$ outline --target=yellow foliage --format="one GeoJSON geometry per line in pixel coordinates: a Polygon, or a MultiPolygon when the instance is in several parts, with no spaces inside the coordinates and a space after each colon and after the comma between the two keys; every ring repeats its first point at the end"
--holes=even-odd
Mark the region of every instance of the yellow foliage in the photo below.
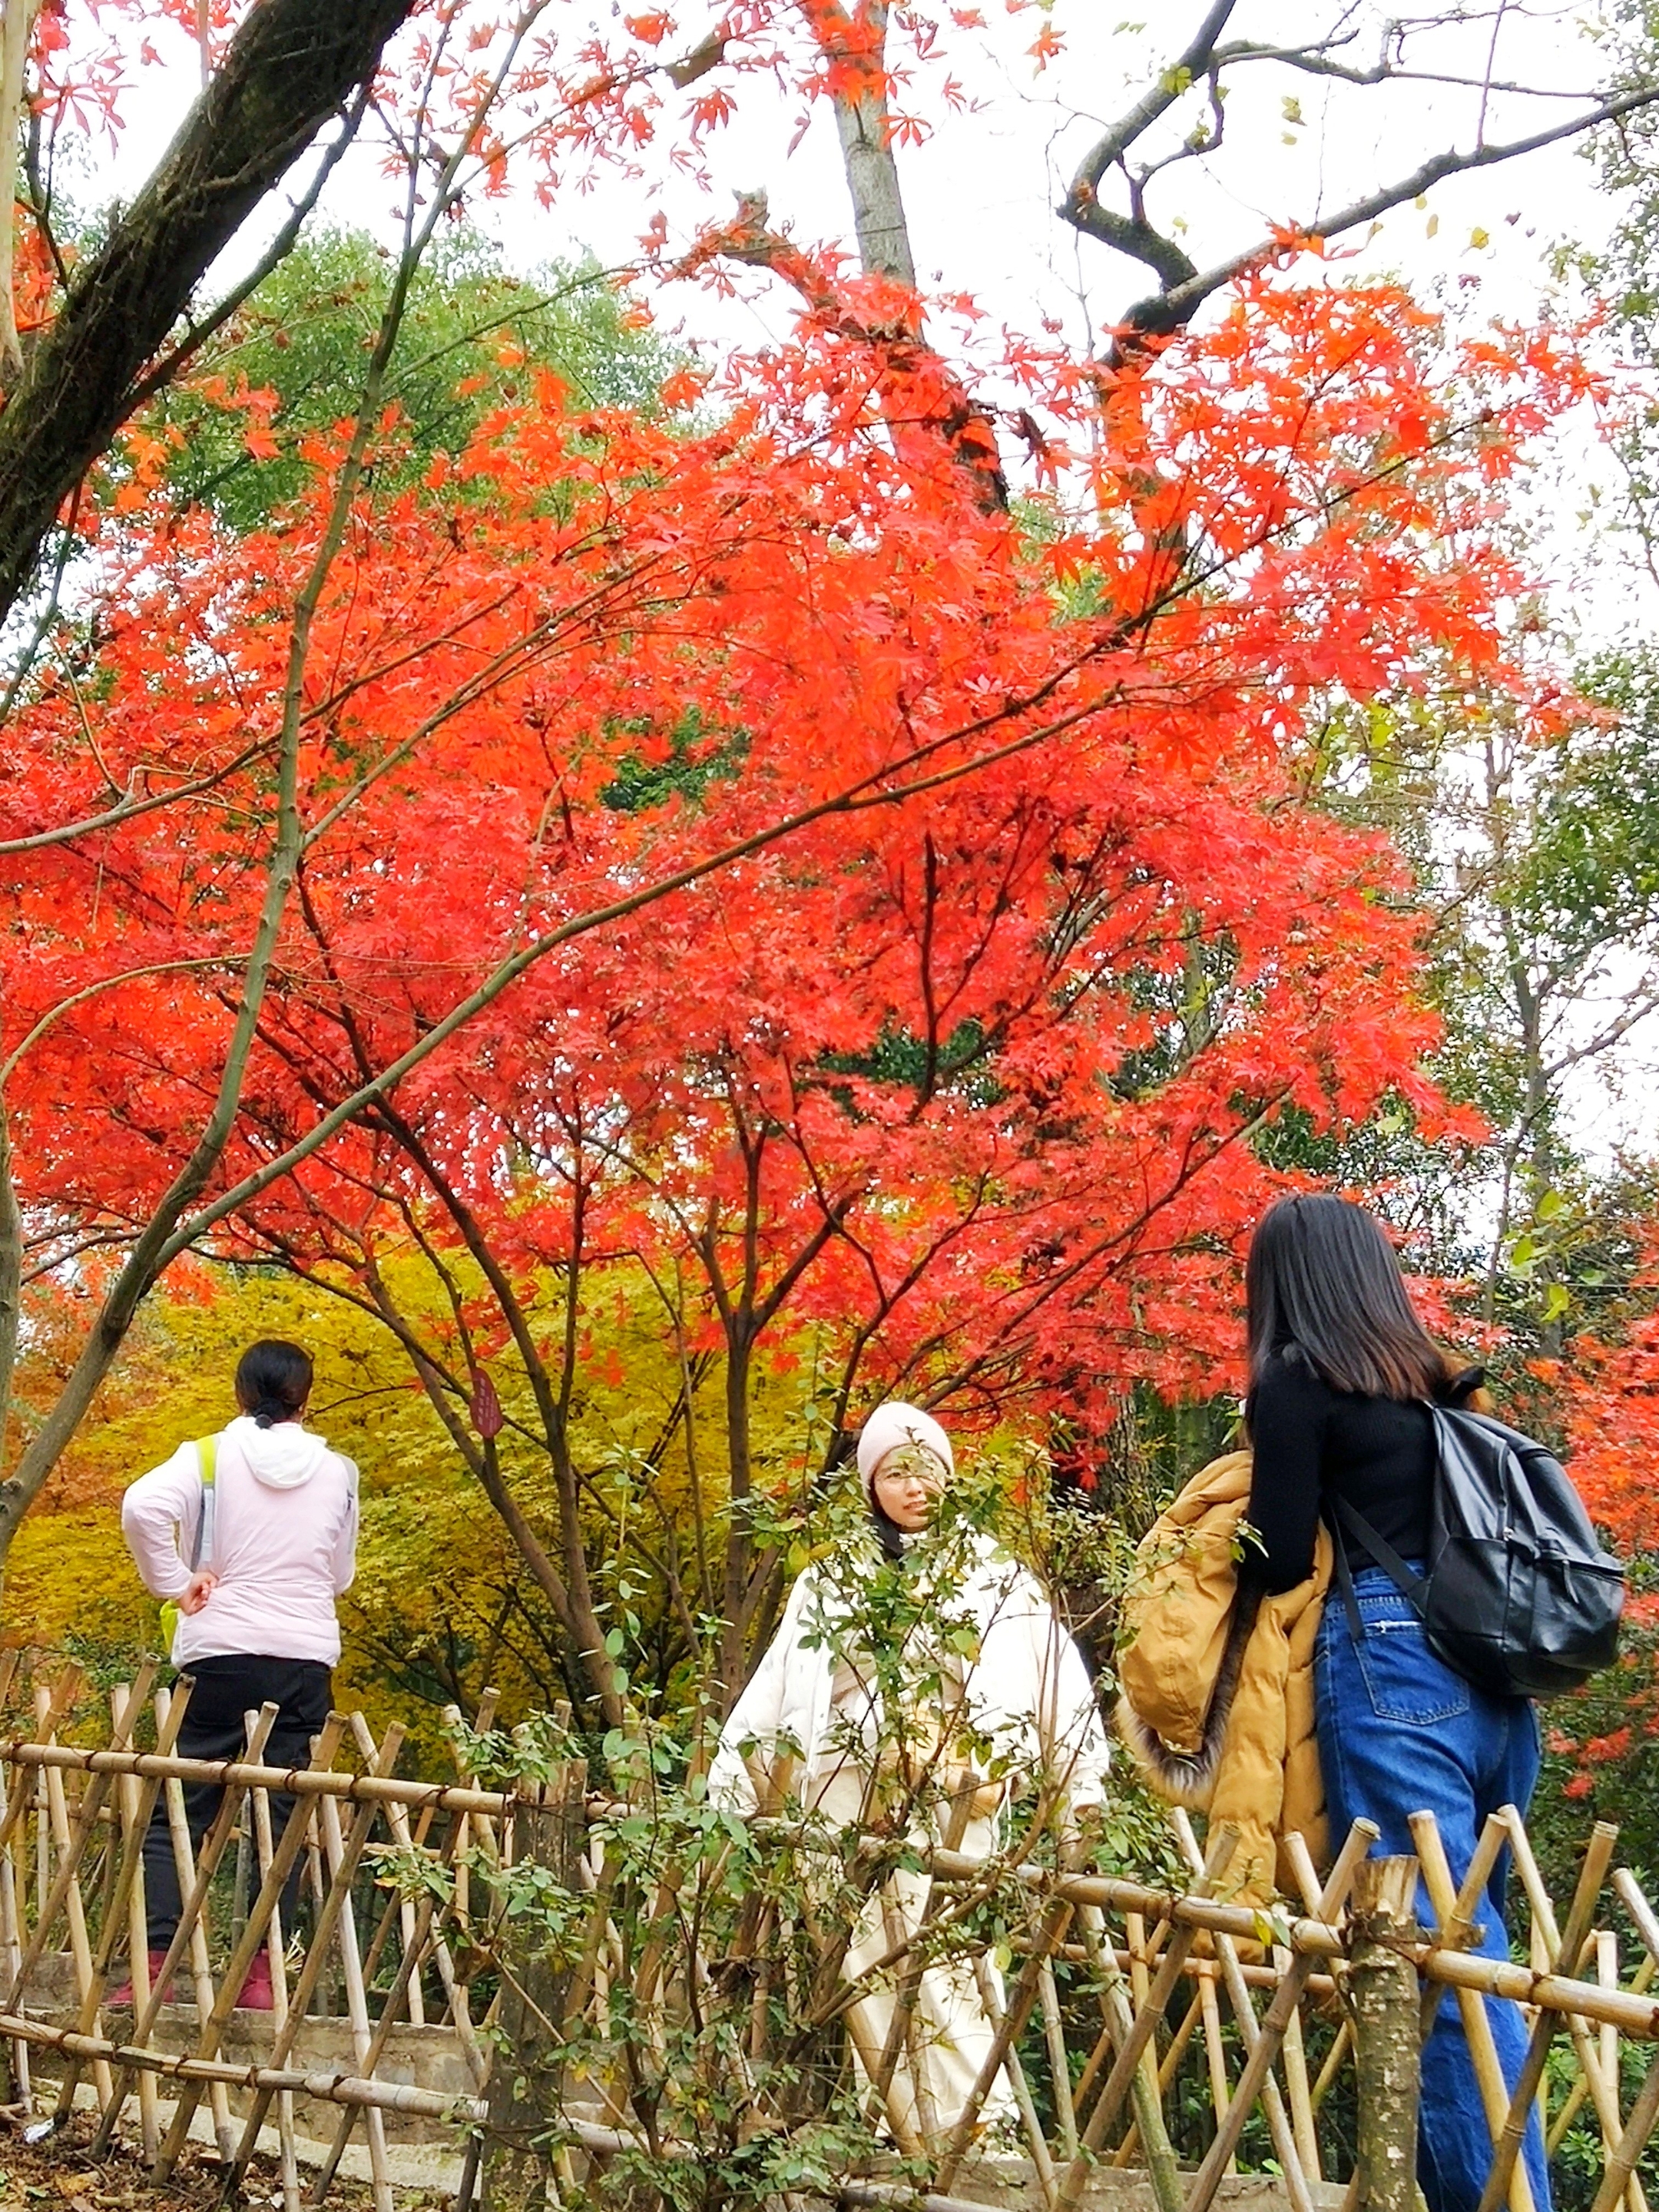
{"type": "MultiPolygon", "coordinates": [[[[127,1482],[167,1458],[182,1440],[213,1433],[234,1415],[232,1379],[240,1352],[257,1337],[285,1336],[304,1344],[317,1363],[308,1424],[360,1465],[363,1524],[356,1583],[341,1607],[344,1645],[337,1693],[378,1719],[416,1723],[422,1761],[442,1759],[436,1710],[453,1698],[470,1706],[488,1683],[501,1690],[507,1720],[567,1692],[570,1680],[551,1610],[422,1388],[405,1351],[379,1318],[319,1283],[266,1269],[201,1266],[177,1272],[148,1303],[72,1451],[24,1522],[9,1555],[0,1632],[8,1644],[70,1644],[104,1673],[125,1672],[137,1650],[158,1645],[157,1610],[143,1590],[119,1533],[118,1499],[127,1482]]],[[[684,1660],[684,1618],[716,1610],[729,1480],[723,1362],[707,1353],[685,1355],[648,1282],[617,1268],[584,1307],[568,1417],[571,1454],[584,1479],[584,1539],[602,1603],[631,1620],[647,1674],[657,1652],[659,1688],[684,1660]],[[686,1594],[676,1609],[664,1567],[681,1574],[686,1594]]],[[[805,1506],[812,1472],[814,1347],[809,1337],[757,1368],[750,1411],[756,1480],[781,1507],[805,1506]]],[[[516,1356],[490,1362],[507,1424],[499,1442],[503,1473],[532,1525],[556,1557],[556,1490],[534,1395],[516,1356]]],[[[467,1370],[447,1295],[424,1258],[413,1251],[380,1262],[398,1310],[454,1373],[467,1370]]],[[[21,1398],[46,1395],[52,1334],[49,1311],[32,1334],[21,1398]]],[[[560,1285],[550,1279],[538,1323],[556,1343],[562,1327],[560,1285]]]]}

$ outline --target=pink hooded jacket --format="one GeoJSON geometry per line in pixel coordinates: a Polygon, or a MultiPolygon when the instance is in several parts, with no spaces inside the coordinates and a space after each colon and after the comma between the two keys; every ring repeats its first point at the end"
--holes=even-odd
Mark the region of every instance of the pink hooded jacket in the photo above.
{"type": "MultiPolygon", "coordinates": [[[[199,1613],[180,1617],[170,1655],[176,1666],[209,1656],[248,1655],[337,1663],[341,1645],[334,1600],[354,1579],[357,1526],[357,1472],[355,1465],[295,1421],[262,1428],[245,1414],[230,1422],[216,1443],[213,1558],[201,1562],[218,1577],[216,1588],[199,1613]]],[[[122,1498],[123,1532],[147,1589],[158,1599],[176,1598],[191,1581],[191,1557],[202,1507],[200,1462],[194,1443],[185,1443],[160,1467],[135,1480],[122,1498]]]]}

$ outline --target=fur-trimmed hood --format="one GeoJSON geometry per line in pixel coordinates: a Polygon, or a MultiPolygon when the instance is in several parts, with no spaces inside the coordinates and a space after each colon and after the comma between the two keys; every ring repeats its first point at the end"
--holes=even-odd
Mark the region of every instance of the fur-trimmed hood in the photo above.
{"type": "Polygon", "coordinates": [[[1312,1669],[1314,1644],[1333,1562],[1329,1535],[1321,1528],[1312,1577],[1291,1591],[1271,1596],[1239,1595],[1238,1559],[1251,1483],[1252,1457],[1241,1450],[1215,1460],[1190,1481],[1139,1547],[1139,1568],[1120,1613],[1118,1729],[1156,1794],[1240,1828],[1240,1841],[1225,1887],[1229,1893],[1262,1902],[1273,1890],[1277,1839],[1299,1831],[1321,1863],[1326,1850],[1323,1788],[1318,1768],[1312,1669]]]}

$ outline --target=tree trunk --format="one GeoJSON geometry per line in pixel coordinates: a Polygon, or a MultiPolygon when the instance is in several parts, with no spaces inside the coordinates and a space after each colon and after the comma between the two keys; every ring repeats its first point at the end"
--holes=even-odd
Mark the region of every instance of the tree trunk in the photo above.
{"type": "Polygon", "coordinates": [[[1417,2136],[1420,2064],[1419,1996],[1416,1971],[1394,1946],[1414,1932],[1418,1861],[1413,1856],[1364,1858],[1357,1869],[1353,1888],[1354,1935],[1349,1972],[1354,2004],[1358,2106],[1358,2154],[1369,2212],[1415,2212],[1417,2136]]]}
{"type": "Polygon", "coordinates": [[[720,1651],[720,1709],[723,1718],[742,1690],[747,1672],[746,1641],[744,1631],[746,1593],[754,1545],[748,1510],[752,1491],[750,1422],[751,1343],[745,1315],[727,1330],[726,1389],[726,1432],[729,1463],[728,1519],[722,1599],[723,1623],[720,1651]]]}
{"type": "Polygon", "coordinates": [[[19,1204],[12,1170],[9,1123],[3,1098],[0,1095],[0,1466],[6,1464],[6,1441],[10,1416],[12,1389],[20,1337],[25,1226],[19,1204]]]}
{"type": "MultiPolygon", "coordinates": [[[[850,13],[836,0],[799,0],[800,9],[832,73],[830,94],[840,141],[862,273],[890,278],[915,292],[916,275],[895,154],[885,74],[888,0],[865,0],[850,13]]],[[[989,514],[1006,510],[1007,497],[993,419],[927,339],[918,307],[899,327],[870,334],[888,344],[896,387],[884,395],[896,451],[902,455],[919,434],[924,447],[939,438],[967,475],[976,503],[989,514]]]]}
{"type": "Polygon", "coordinates": [[[386,40],[410,11],[412,0],[258,0],[155,173],[98,252],[87,260],[0,417],[0,617],[9,611],[28,583],[41,544],[64,500],[107,447],[130,410],[135,383],[182,314],[206,270],[327,119],[375,75],[386,40]]]}
{"type": "MultiPolygon", "coordinates": [[[[549,2031],[562,2025],[569,1973],[544,1959],[533,1914],[501,1922],[501,1942],[503,1973],[499,2041],[490,2072],[483,2160],[484,2212],[526,2212],[548,2203],[548,2159],[542,2140],[558,2117],[562,2087],[562,2045],[549,2031]]],[[[580,1863],[586,1846],[586,1761],[573,1759],[544,1789],[527,1784],[514,1809],[515,1862],[544,1867],[568,1892],[580,1888],[580,1863]]]]}
{"type": "Polygon", "coordinates": [[[840,45],[852,31],[860,58],[868,63],[862,89],[844,86],[832,91],[832,101],[853,208],[855,232],[863,272],[886,276],[915,290],[915,271],[891,137],[891,118],[880,72],[884,64],[887,15],[884,0],[872,0],[856,30],[838,8],[835,12],[836,44],[840,45]]]}

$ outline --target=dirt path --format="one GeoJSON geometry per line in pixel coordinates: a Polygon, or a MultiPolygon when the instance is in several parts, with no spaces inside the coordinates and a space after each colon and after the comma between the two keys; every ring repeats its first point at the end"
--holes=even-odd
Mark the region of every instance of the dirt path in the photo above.
{"type": "MultiPolygon", "coordinates": [[[[191,2146],[164,2189],[153,2189],[142,2160],[131,2148],[118,2148],[107,2159],[94,2163],[88,2154],[94,2127],[90,2118],[79,2118],[38,2145],[25,2143],[15,2121],[0,2128],[0,2212],[217,2212],[221,2203],[221,2168],[211,2152],[191,2146]]],[[[283,2204],[279,2172],[274,2161],[257,2158],[250,2168],[242,2202],[258,2212],[283,2204]]],[[[367,2212],[372,2200],[367,2186],[340,2179],[330,2191],[329,2212],[367,2212]]],[[[410,2212],[422,2212],[441,2201],[428,2195],[399,2191],[399,2203],[410,2212]]]]}

